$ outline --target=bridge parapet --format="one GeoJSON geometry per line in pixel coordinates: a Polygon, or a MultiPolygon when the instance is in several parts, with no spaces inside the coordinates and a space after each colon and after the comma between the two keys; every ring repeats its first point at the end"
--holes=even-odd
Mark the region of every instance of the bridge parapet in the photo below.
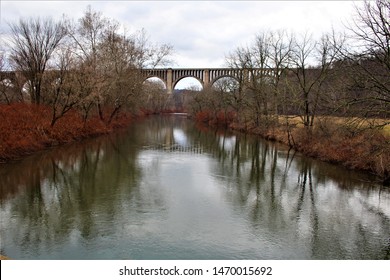
{"type": "Polygon", "coordinates": [[[153,77],[157,77],[165,81],[167,78],[167,69],[142,69],[141,72],[144,78],[147,79],[153,77]]]}

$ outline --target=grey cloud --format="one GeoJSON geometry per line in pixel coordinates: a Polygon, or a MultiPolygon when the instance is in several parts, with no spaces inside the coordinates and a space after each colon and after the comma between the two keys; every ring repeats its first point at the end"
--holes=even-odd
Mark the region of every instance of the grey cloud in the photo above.
{"type": "Polygon", "coordinates": [[[32,2],[10,1],[1,1],[1,23],[3,28],[5,20],[16,20],[20,17],[33,16],[47,16],[58,17],[65,14],[74,19],[80,19],[88,4],[95,10],[102,12],[104,16],[114,19],[125,26],[127,30],[131,33],[144,27],[153,42],[171,44],[175,47],[177,65],[184,67],[203,64],[202,67],[217,67],[224,63],[225,55],[239,46],[250,43],[258,32],[269,29],[283,29],[301,32],[306,29],[316,32],[324,30],[340,22],[342,18],[348,17],[352,10],[353,2],[338,2],[334,1],[322,2],[266,1],[81,1],[73,1],[69,2],[61,1],[36,1],[32,2]]]}

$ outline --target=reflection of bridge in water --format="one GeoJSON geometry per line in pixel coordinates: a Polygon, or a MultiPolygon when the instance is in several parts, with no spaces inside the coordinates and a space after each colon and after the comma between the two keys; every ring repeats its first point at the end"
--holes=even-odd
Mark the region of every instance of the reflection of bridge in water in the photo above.
{"type": "Polygon", "coordinates": [[[192,145],[184,146],[179,144],[175,144],[173,143],[171,144],[160,144],[145,146],[142,147],[143,150],[160,151],[171,153],[175,153],[173,152],[180,153],[201,154],[205,153],[204,152],[204,148],[199,145],[192,145]]]}

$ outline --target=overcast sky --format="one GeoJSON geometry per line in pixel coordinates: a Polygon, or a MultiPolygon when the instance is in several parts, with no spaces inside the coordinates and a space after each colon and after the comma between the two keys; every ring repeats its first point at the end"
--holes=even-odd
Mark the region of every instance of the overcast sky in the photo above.
{"type": "Polygon", "coordinates": [[[207,68],[225,66],[225,56],[236,48],[251,43],[255,35],[264,30],[272,30],[283,29],[300,34],[311,32],[315,36],[320,36],[322,32],[327,32],[333,27],[337,30],[343,30],[345,23],[350,20],[354,10],[354,5],[360,5],[362,1],[217,1],[7,1],[1,0],[1,34],[6,34],[8,29],[7,22],[14,22],[21,18],[33,17],[37,16],[59,18],[64,14],[76,20],[82,16],[88,5],[94,10],[102,12],[104,16],[118,21],[131,33],[144,28],[152,41],[158,43],[164,43],[172,45],[175,51],[173,58],[175,62],[171,67],[203,67],[207,68]]]}

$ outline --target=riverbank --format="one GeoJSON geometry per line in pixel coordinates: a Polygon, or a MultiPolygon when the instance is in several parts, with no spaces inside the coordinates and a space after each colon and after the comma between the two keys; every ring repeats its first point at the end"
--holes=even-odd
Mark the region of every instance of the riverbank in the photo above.
{"type": "MultiPolygon", "coordinates": [[[[359,127],[351,125],[346,125],[346,121],[340,122],[340,118],[334,118],[330,117],[317,119],[317,125],[310,129],[304,127],[292,119],[286,124],[286,120],[280,119],[271,126],[267,128],[256,125],[251,121],[238,123],[233,117],[215,119],[206,117],[203,111],[200,116],[194,116],[195,121],[201,122],[211,126],[217,126],[221,124],[233,130],[260,136],[268,140],[280,142],[303,154],[323,161],[341,165],[349,169],[359,170],[376,175],[386,186],[390,186],[390,125],[384,126],[380,129],[364,125],[359,127]]],[[[387,119],[381,122],[386,123],[387,119]]]]}
{"type": "MultiPolygon", "coordinates": [[[[259,127],[252,122],[240,123],[235,122],[233,114],[226,117],[219,117],[216,121],[202,111],[201,114],[194,117],[195,121],[205,123],[212,126],[221,124],[233,130],[258,135],[266,139],[283,143],[304,154],[320,160],[342,165],[346,168],[365,171],[376,175],[383,180],[384,185],[390,185],[390,134],[385,130],[370,128],[362,129],[350,128],[331,118],[319,120],[317,126],[309,130],[291,121],[288,126],[283,120],[269,128],[259,127]]],[[[64,144],[109,133],[117,129],[126,127],[133,121],[142,115],[136,116],[126,113],[121,113],[108,124],[103,121],[97,116],[92,116],[84,123],[81,114],[75,110],[69,112],[52,127],[50,125],[51,108],[47,106],[18,103],[8,105],[0,104],[0,162],[6,162],[24,157],[37,151],[64,144]]]]}
{"type": "Polygon", "coordinates": [[[108,124],[103,121],[97,116],[91,116],[85,123],[80,113],[76,110],[70,111],[57,121],[53,127],[50,125],[51,121],[51,108],[48,106],[19,103],[9,105],[0,103],[0,162],[6,162],[24,157],[37,151],[64,144],[109,133],[120,128],[127,127],[136,118],[141,117],[126,113],[120,113],[108,124]]]}

